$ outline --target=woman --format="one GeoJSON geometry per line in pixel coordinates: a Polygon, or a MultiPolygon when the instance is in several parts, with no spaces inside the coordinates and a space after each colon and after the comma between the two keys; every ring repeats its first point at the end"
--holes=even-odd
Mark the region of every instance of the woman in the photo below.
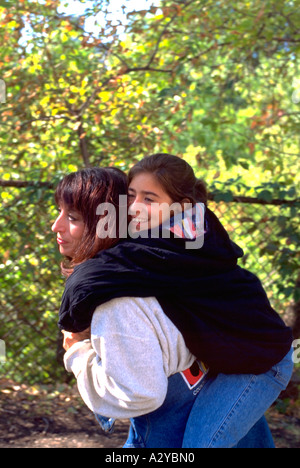
{"type": "MultiPolygon", "coordinates": [[[[119,344],[123,348],[121,354],[121,363],[126,362],[125,356],[130,356],[130,351],[137,351],[131,362],[127,357],[126,372],[120,372],[120,361],[111,359],[106,355],[108,343],[92,335],[92,344],[81,341],[86,335],[70,334],[65,333],[65,348],[70,347],[66,355],[66,367],[74,372],[77,378],[80,392],[86,402],[91,409],[102,412],[108,411],[107,416],[127,417],[119,415],[120,405],[124,415],[135,416],[132,427],[131,438],[134,446],[145,445],[145,440],[137,442],[137,435],[141,436],[147,429],[147,419],[151,417],[155,423],[165,421],[166,417],[165,409],[170,402],[172,410],[169,414],[176,415],[173,404],[178,402],[178,394],[172,397],[169,391],[171,380],[181,378],[181,384],[184,377],[188,376],[193,393],[193,397],[189,399],[189,410],[194,405],[196,396],[199,401],[203,388],[208,387],[207,382],[212,383],[212,378],[201,374],[200,367],[196,365],[196,373],[193,368],[185,374],[180,374],[196,359],[185,346],[182,335],[172,321],[168,320],[161,308],[163,289],[158,288],[157,277],[154,282],[160,296],[160,303],[149,296],[148,290],[144,283],[145,268],[149,260],[153,263],[153,253],[155,254],[157,263],[158,248],[149,253],[149,240],[145,239],[142,243],[123,242],[121,250],[114,247],[108,251],[96,256],[97,270],[90,275],[94,260],[86,262],[75,270],[68,281],[69,285],[67,292],[74,286],[78,278],[78,271],[83,280],[79,286],[83,288],[79,294],[73,289],[76,304],[70,304],[70,308],[67,313],[62,313],[61,322],[71,331],[78,331],[86,325],[86,318],[93,316],[92,328],[105,329],[110,330],[109,337],[120,326],[121,318],[126,318],[123,331],[112,338],[118,346],[112,344],[110,350],[112,356],[115,347],[115,354],[119,351],[119,344]],[[99,266],[103,267],[102,260],[105,266],[105,284],[102,284],[101,299],[93,297],[95,279],[99,280],[99,266]],[[95,304],[103,304],[93,315],[78,314],[82,300],[87,300],[87,309],[95,310],[95,304]],[[132,295],[138,297],[135,301],[126,299],[125,291],[132,291],[131,277],[127,278],[133,271],[135,291],[132,295]],[[133,390],[131,394],[128,385],[128,373],[139,361],[138,372],[134,372],[131,378],[133,390]],[[138,276],[136,276],[136,269],[131,257],[136,253],[142,257],[142,262],[139,266],[138,276]],[[140,389],[141,380],[145,380],[148,375],[151,377],[144,389],[140,389]],[[170,343],[176,343],[177,353],[170,349],[170,343]],[[152,368],[154,362],[161,362],[159,370],[152,368]],[[87,296],[85,287],[92,284],[92,289],[87,296]],[[122,299],[108,302],[111,297],[123,297],[122,299]],[[132,316],[132,310],[134,301],[134,311],[135,319],[131,324],[132,316]],[[155,340],[153,334],[153,324],[156,320],[155,340]],[[117,381],[118,387],[118,398],[114,393],[117,381]],[[124,345],[124,339],[117,341],[118,336],[126,336],[124,345]],[[84,264],[88,267],[83,273],[81,268],[84,264]],[[191,379],[192,373],[196,374],[196,380],[191,379]],[[103,406],[104,396],[109,399],[103,406]],[[148,413],[146,418],[138,415],[148,413]],[[141,296],[146,298],[141,304],[141,296]],[[127,250],[128,258],[123,255],[127,250]],[[163,348],[163,359],[160,355],[163,348]],[[134,393],[138,390],[138,398],[134,393]],[[114,289],[117,284],[117,294],[114,289]],[[137,346],[132,348],[132,342],[137,346]],[[100,357],[101,355],[101,366],[99,367],[100,357]],[[108,377],[108,367],[111,372],[108,377]],[[108,256],[101,255],[109,252],[108,256]],[[119,307],[120,315],[116,311],[119,307]],[[69,282],[74,277],[74,282],[69,282]],[[115,380],[112,376],[118,376],[115,380]],[[141,272],[143,277],[139,278],[141,272]],[[120,383],[120,373],[122,382],[120,383]],[[178,357],[178,348],[180,352],[178,357]]],[[[159,437],[147,440],[148,446],[178,447],[180,440],[165,442],[170,445],[151,445],[161,440],[162,433],[159,437]]],[[[189,411],[185,411],[185,415],[177,427],[176,434],[183,431],[189,411]]],[[[58,234],[59,243],[66,238],[61,234],[62,230],[56,223],[53,228],[58,234]]],[[[139,193],[139,187],[131,183],[131,195],[139,193]]],[[[245,436],[249,430],[262,414],[253,421],[241,436],[245,436]]],[[[148,191],[158,195],[152,185],[148,191]]],[[[194,439],[191,444],[198,447],[198,442],[194,439]]],[[[68,295],[64,295],[64,305],[68,299],[68,295]]],[[[60,243],[61,253],[70,253],[63,250],[60,243]]],[[[228,446],[236,446],[231,440],[228,446]]],[[[192,440],[189,434],[186,440],[192,440]]],[[[186,400],[183,406],[188,407],[186,400]]],[[[178,239],[173,239],[177,245],[178,239]]],[[[140,218],[136,224],[140,224],[140,218]]],[[[149,273],[147,279],[149,284],[149,273]]],[[[59,201],[61,205],[62,197],[59,201]]],[[[180,309],[182,305],[178,304],[180,309]]]]}
{"type": "MultiPolygon", "coordinates": [[[[159,323],[155,325],[158,338],[146,329],[148,317],[143,317],[145,307],[151,308],[154,300],[148,300],[148,304],[139,305],[138,298],[130,300],[123,298],[117,307],[105,306],[95,313],[91,328],[75,334],[64,332],[64,346],[67,352],[65,356],[66,367],[75,373],[82,396],[104,429],[110,431],[114,418],[128,418],[150,412],[147,420],[156,429],[147,436],[148,445],[166,447],[181,447],[185,424],[196,397],[186,385],[183,376],[176,370],[186,370],[195,360],[184,344],[182,339],[168,319],[161,317],[159,323]],[[172,375],[168,380],[162,366],[162,357],[160,346],[166,347],[163,343],[163,333],[171,334],[182,353],[179,364],[174,352],[170,363],[172,375]],[[81,369],[82,360],[93,361],[97,356],[101,356],[103,365],[97,367],[100,384],[96,390],[105,392],[101,399],[101,406],[97,405],[93,383],[93,375],[84,375],[81,369]],[[139,320],[142,327],[146,324],[143,334],[144,341],[133,359],[133,365],[127,365],[127,373],[125,358],[120,373],[120,360],[133,350],[135,337],[127,338],[133,327],[136,336],[139,320]],[[139,372],[142,379],[136,379],[139,357],[143,357],[139,372]],[[155,365],[151,367],[151,363],[156,352],[155,365]],[[90,383],[90,391],[82,390],[90,383]],[[108,345],[103,344],[103,338],[109,341],[108,345]],[[103,346],[107,356],[103,358],[103,346]],[[169,428],[171,424],[174,431],[170,433],[169,428]],[[103,417],[99,412],[103,413],[110,417],[103,417]],[[119,336],[125,337],[119,343],[119,336]],[[146,356],[140,355],[146,349],[146,356]],[[147,345],[147,333],[150,340],[147,345]]],[[[119,195],[127,195],[127,177],[121,171],[109,168],[94,168],[80,171],[66,176],[57,187],[55,197],[60,214],[51,228],[57,233],[57,240],[60,252],[65,258],[61,268],[66,276],[70,276],[75,266],[94,256],[97,252],[114,245],[119,239],[100,238],[96,233],[101,216],[96,215],[98,206],[109,201],[118,209],[119,195]]],[[[132,426],[126,447],[142,445],[132,426]]],[[[261,431],[255,431],[266,438],[269,445],[269,437],[264,423],[261,431]]]]}

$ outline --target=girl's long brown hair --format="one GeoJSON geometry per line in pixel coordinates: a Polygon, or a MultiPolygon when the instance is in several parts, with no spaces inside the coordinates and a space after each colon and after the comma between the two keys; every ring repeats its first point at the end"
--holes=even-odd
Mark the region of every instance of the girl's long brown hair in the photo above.
{"type": "Polygon", "coordinates": [[[206,186],[203,180],[196,178],[193,169],[185,160],[173,155],[161,153],[158,153],[144,158],[131,168],[128,175],[128,184],[137,175],[145,172],[153,174],[171,198],[173,202],[180,202],[186,198],[188,198],[193,205],[198,202],[207,203],[207,198],[208,196],[206,186]]]}
{"type": "Polygon", "coordinates": [[[118,242],[119,225],[118,212],[120,195],[127,195],[127,175],[118,169],[109,167],[105,168],[96,168],[83,169],[70,174],[64,177],[58,185],[55,194],[55,201],[58,207],[64,204],[70,210],[79,212],[83,219],[85,227],[82,239],[75,252],[72,258],[66,257],[62,265],[62,271],[65,276],[69,276],[72,272],[75,266],[95,256],[97,252],[108,248],[114,245],[118,242]],[[109,203],[113,204],[116,210],[116,229],[117,237],[113,238],[107,237],[104,239],[99,238],[96,231],[101,216],[97,214],[97,207],[103,203],[109,203]]]}

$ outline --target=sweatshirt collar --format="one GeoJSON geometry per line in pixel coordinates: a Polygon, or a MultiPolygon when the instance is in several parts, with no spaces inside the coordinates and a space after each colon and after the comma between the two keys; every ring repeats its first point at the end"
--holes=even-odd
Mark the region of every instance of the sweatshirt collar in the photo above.
{"type": "Polygon", "coordinates": [[[205,234],[204,224],[205,208],[204,203],[197,202],[193,207],[189,206],[192,204],[185,204],[185,209],[170,219],[169,219],[162,224],[162,228],[165,230],[168,230],[173,233],[175,237],[184,239],[193,240],[205,234]]]}

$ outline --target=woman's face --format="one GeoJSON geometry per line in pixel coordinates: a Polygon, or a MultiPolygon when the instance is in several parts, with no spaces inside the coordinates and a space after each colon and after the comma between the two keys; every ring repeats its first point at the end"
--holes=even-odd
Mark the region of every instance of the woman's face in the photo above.
{"type": "Polygon", "coordinates": [[[57,234],[57,241],[59,248],[61,254],[68,257],[72,258],[74,254],[77,247],[82,239],[85,226],[81,215],[78,211],[71,210],[65,205],[61,205],[59,209],[59,215],[52,226],[52,231],[57,234]]]}
{"type": "Polygon", "coordinates": [[[136,231],[140,231],[158,226],[170,216],[169,206],[172,204],[172,200],[158,181],[153,174],[145,172],[137,175],[133,178],[129,186],[128,192],[129,208],[129,214],[131,217],[131,225],[134,225],[136,231]]]}

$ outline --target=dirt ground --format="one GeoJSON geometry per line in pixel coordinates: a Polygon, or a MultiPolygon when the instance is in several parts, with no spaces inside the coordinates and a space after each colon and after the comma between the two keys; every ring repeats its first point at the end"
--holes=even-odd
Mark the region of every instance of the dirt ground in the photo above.
{"type": "MultiPolygon", "coordinates": [[[[33,386],[19,385],[7,380],[0,380],[0,448],[121,448],[127,438],[128,426],[128,421],[118,421],[113,434],[107,435],[102,431],[91,412],[86,408],[78,394],[76,385],[40,386],[33,386]]],[[[299,387],[294,385],[287,394],[282,395],[280,399],[269,411],[267,416],[277,448],[300,448],[300,414],[299,387]]]]}

